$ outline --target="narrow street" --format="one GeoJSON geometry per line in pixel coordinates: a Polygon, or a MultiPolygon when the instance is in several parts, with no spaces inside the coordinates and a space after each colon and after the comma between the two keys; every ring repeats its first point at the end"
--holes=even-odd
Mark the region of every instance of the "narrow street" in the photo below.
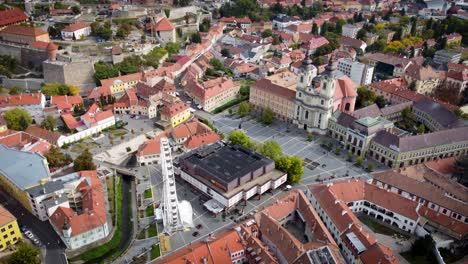
{"type": "MultiPolygon", "coordinates": [[[[48,221],[41,221],[34,216],[17,201],[9,196],[7,193],[0,189],[0,203],[12,213],[17,219],[18,223],[24,225],[33,232],[33,233],[43,244],[46,249],[46,257],[45,255],[46,264],[66,264],[67,262],[65,256],[64,257],[65,246],[57,234],[48,221]]],[[[27,239],[25,236],[23,239],[27,239]]]]}

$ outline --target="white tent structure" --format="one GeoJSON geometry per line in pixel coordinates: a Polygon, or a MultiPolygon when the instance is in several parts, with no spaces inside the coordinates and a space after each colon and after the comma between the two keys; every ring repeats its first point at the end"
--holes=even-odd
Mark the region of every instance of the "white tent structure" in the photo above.
{"type": "Polygon", "coordinates": [[[192,207],[189,201],[185,200],[184,200],[180,202],[178,207],[180,219],[184,229],[190,229],[194,227],[193,222],[193,212],[192,207]]]}

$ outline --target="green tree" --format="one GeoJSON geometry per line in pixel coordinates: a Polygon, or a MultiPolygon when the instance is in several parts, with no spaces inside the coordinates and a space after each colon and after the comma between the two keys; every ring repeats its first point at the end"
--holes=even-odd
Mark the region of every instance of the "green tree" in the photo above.
{"type": "Polygon", "coordinates": [[[352,161],[353,159],[353,155],[350,151],[347,155],[347,161],[352,161]]]}
{"type": "Polygon", "coordinates": [[[24,89],[19,87],[11,87],[9,90],[9,94],[12,95],[16,95],[24,92],[24,89]]]}
{"type": "Polygon", "coordinates": [[[262,33],[261,35],[263,39],[264,38],[265,38],[273,36],[273,33],[271,29],[265,29],[262,33]]]}
{"type": "Polygon", "coordinates": [[[269,108],[268,108],[264,110],[262,114],[261,120],[265,125],[269,125],[273,123],[274,119],[274,115],[272,110],[269,108]]]}
{"type": "Polygon", "coordinates": [[[292,157],[282,156],[278,158],[277,158],[275,162],[275,167],[279,170],[284,172],[288,174],[288,181],[292,183],[299,183],[302,178],[304,172],[303,169],[302,165],[302,161],[299,157],[295,156],[292,157]]]}
{"type": "Polygon", "coordinates": [[[201,37],[199,33],[197,32],[196,32],[192,34],[191,37],[191,42],[194,43],[201,43],[201,37]]]}
{"type": "Polygon", "coordinates": [[[384,96],[380,95],[378,97],[377,95],[375,102],[379,108],[381,108],[385,107],[385,106],[387,103],[386,98],[385,100],[384,96]]]}
{"type": "Polygon", "coordinates": [[[338,145],[335,149],[335,154],[339,155],[341,152],[341,147],[339,146],[338,145]]]}
{"type": "Polygon", "coordinates": [[[374,170],[374,166],[373,163],[369,163],[367,166],[367,170],[368,172],[372,172],[374,170]]]}
{"type": "Polygon", "coordinates": [[[98,82],[98,84],[100,84],[100,80],[106,79],[118,76],[119,74],[119,69],[111,65],[108,65],[101,61],[98,61],[98,62],[94,64],[95,72],[94,76],[95,78],[98,82]]]}
{"type": "Polygon", "coordinates": [[[360,29],[357,34],[356,37],[356,39],[365,40],[365,39],[367,32],[364,28],[362,29],[360,29]]]}
{"type": "Polygon", "coordinates": [[[318,25],[314,22],[312,26],[312,28],[311,33],[317,35],[319,33],[318,30],[318,25]]]}
{"type": "Polygon", "coordinates": [[[50,131],[54,131],[55,128],[57,124],[57,120],[51,115],[47,115],[47,117],[42,121],[40,125],[41,127],[50,131]]]}
{"type": "Polygon", "coordinates": [[[20,242],[17,246],[17,249],[11,256],[6,263],[11,264],[40,264],[41,262],[39,258],[39,253],[40,253],[38,249],[29,244],[24,242],[20,242]]]}
{"type": "Polygon", "coordinates": [[[15,108],[8,110],[3,113],[3,116],[7,124],[8,128],[13,130],[22,131],[26,129],[32,122],[32,119],[29,113],[25,110],[21,108],[15,108]]]}
{"type": "Polygon", "coordinates": [[[74,7],[73,5],[71,9],[75,15],[78,14],[82,13],[81,12],[81,11],[80,7],[75,5],[74,7]]]}
{"type": "Polygon", "coordinates": [[[363,157],[362,156],[358,156],[356,160],[356,166],[361,167],[363,164],[363,157]]]}
{"type": "Polygon", "coordinates": [[[58,168],[66,165],[72,162],[72,158],[67,154],[62,153],[60,148],[53,146],[52,147],[52,148],[44,155],[46,158],[48,162],[51,167],[58,168]]]}
{"type": "Polygon", "coordinates": [[[250,85],[246,84],[242,84],[240,88],[239,92],[241,96],[249,96],[250,92],[250,85]]]}
{"type": "Polygon", "coordinates": [[[238,114],[243,117],[248,115],[250,112],[250,104],[246,101],[244,101],[240,103],[238,107],[238,114]]]}
{"type": "Polygon", "coordinates": [[[144,62],[141,57],[136,55],[132,55],[132,56],[125,57],[122,62],[121,62],[116,65],[121,73],[125,75],[128,74],[135,73],[139,71],[144,62]]]}
{"type": "Polygon", "coordinates": [[[228,138],[229,142],[234,145],[240,145],[245,147],[249,147],[251,146],[251,142],[249,138],[243,131],[239,130],[235,130],[231,132],[228,138]]]}
{"type": "Polygon", "coordinates": [[[167,43],[165,48],[169,54],[178,54],[180,50],[180,45],[178,43],[172,42],[168,42],[170,43],[167,43]]]}
{"type": "Polygon", "coordinates": [[[278,142],[269,140],[271,141],[266,141],[266,142],[262,144],[258,151],[261,154],[269,158],[274,160],[280,157],[283,153],[280,145],[278,142]]]}
{"type": "Polygon", "coordinates": [[[96,169],[96,165],[94,164],[92,155],[91,154],[88,149],[86,149],[77,157],[76,158],[74,162],[74,170],[77,171],[90,170],[94,170],[96,169]]]}
{"type": "Polygon", "coordinates": [[[43,94],[47,96],[68,95],[74,95],[79,94],[80,90],[80,88],[76,86],[57,83],[46,83],[42,88],[41,90],[43,94]]]}
{"type": "Polygon", "coordinates": [[[362,86],[363,87],[359,87],[357,91],[358,95],[356,102],[356,104],[357,108],[358,108],[370,105],[376,102],[377,97],[375,93],[366,87],[362,86]]]}
{"type": "Polygon", "coordinates": [[[425,132],[425,128],[424,124],[420,124],[418,127],[418,134],[424,134],[425,132]]]}
{"type": "Polygon", "coordinates": [[[229,50],[230,49],[223,48],[221,51],[222,56],[227,58],[231,58],[232,55],[231,54],[229,50]]]}
{"type": "Polygon", "coordinates": [[[171,10],[167,8],[168,9],[164,9],[164,12],[167,18],[171,17],[170,16],[170,12],[171,10]]]}

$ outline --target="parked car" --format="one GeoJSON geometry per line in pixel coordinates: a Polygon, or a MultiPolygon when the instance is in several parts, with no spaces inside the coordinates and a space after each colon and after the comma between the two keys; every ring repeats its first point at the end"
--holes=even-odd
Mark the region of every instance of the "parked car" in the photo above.
{"type": "Polygon", "coordinates": [[[200,111],[203,107],[201,105],[197,105],[197,107],[200,111]]]}
{"type": "Polygon", "coordinates": [[[24,225],[20,224],[19,227],[21,231],[22,232],[26,232],[27,231],[27,227],[24,225]]]}
{"type": "Polygon", "coordinates": [[[33,239],[34,237],[33,233],[31,231],[27,231],[23,234],[27,235],[25,236],[29,238],[29,239],[33,239]]]}

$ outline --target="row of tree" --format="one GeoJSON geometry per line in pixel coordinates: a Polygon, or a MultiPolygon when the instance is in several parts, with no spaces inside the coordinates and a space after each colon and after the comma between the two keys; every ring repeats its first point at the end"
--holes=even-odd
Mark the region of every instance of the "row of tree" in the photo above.
{"type": "Polygon", "coordinates": [[[292,183],[298,183],[302,178],[304,172],[302,165],[302,161],[299,157],[295,156],[287,156],[283,154],[281,147],[279,143],[275,141],[267,141],[263,143],[258,143],[250,140],[250,139],[245,133],[240,130],[235,130],[231,132],[228,138],[229,142],[234,145],[240,145],[244,147],[252,149],[261,154],[275,161],[275,167],[280,170],[288,174],[288,181],[292,183]]]}

